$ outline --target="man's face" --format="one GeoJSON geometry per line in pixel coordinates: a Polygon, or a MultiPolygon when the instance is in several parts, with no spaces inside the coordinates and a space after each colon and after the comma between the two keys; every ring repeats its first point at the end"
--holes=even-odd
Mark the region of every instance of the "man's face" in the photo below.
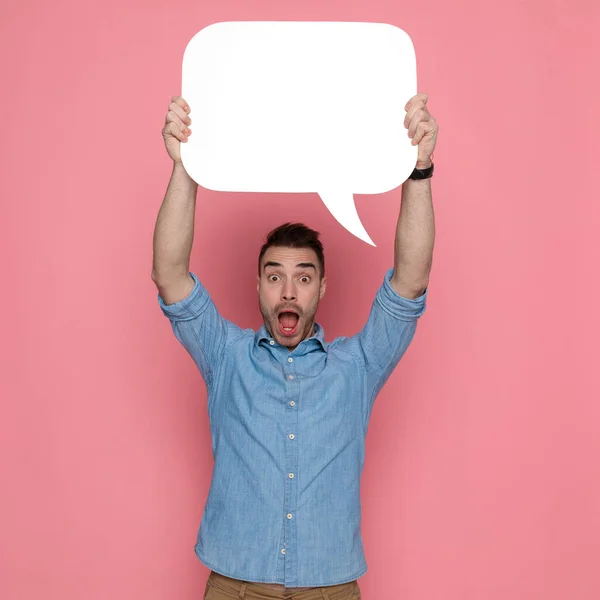
{"type": "Polygon", "coordinates": [[[295,248],[272,246],[265,253],[261,261],[260,274],[257,279],[257,286],[260,308],[265,324],[273,338],[281,345],[293,350],[300,342],[313,334],[314,320],[318,305],[326,290],[326,277],[321,278],[318,259],[314,250],[307,248],[295,248]]]}

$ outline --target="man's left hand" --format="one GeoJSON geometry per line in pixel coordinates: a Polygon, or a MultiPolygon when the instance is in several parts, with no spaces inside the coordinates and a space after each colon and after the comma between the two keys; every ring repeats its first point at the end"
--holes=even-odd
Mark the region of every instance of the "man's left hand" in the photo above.
{"type": "Polygon", "coordinates": [[[408,135],[411,140],[411,145],[418,145],[418,151],[417,168],[422,169],[431,166],[433,153],[435,148],[438,131],[438,124],[427,108],[428,94],[422,93],[415,96],[409,100],[405,107],[406,114],[404,122],[404,126],[408,129],[408,135]]]}

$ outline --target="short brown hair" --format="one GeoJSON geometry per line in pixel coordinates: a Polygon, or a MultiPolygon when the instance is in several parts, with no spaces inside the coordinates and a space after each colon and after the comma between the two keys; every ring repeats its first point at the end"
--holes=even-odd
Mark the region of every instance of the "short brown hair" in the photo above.
{"type": "Polygon", "coordinates": [[[261,261],[265,253],[269,247],[276,246],[295,248],[311,248],[316,254],[319,262],[320,270],[320,277],[323,277],[325,273],[325,267],[323,246],[319,238],[319,232],[311,229],[301,223],[286,223],[269,232],[265,242],[260,251],[258,259],[258,272],[260,276],[261,261]]]}

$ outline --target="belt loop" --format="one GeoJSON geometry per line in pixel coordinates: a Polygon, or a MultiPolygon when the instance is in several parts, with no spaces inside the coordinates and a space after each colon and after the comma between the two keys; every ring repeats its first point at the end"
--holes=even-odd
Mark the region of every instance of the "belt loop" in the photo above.
{"type": "Polygon", "coordinates": [[[239,593],[239,598],[244,599],[247,585],[247,583],[242,583],[239,593]]]}
{"type": "Polygon", "coordinates": [[[323,600],[330,600],[330,598],[328,594],[325,589],[326,588],[320,588],[321,594],[322,594],[323,600]]]}

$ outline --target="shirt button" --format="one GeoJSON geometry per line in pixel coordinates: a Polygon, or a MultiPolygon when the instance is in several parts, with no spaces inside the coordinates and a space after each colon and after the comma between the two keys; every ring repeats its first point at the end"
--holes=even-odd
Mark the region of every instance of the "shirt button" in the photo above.
{"type": "Polygon", "coordinates": [[[269,344],[272,345],[274,345],[275,341],[274,343],[274,340],[270,340],[269,344]]]}
{"type": "Polygon", "coordinates": [[[288,358],[288,362],[291,363],[293,362],[293,358],[289,357],[291,358],[288,358]]]}
{"type": "Polygon", "coordinates": [[[293,375],[289,375],[289,379],[292,380],[294,379],[294,376],[293,375]]]}
{"type": "Polygon", "coordinates": [[[284,556],[286,553],[286,552],[285,548],[281,550],[281,552],[284,556]]]}
{"type": "Polygon", "coordinates": [[[291,401],[290,404],[290,406],[295,406],[296,402],[295,404],[295,401],[291,401]]]}
{"type": "Polygon", "coordinates": [[[293,473],[289,473],[289,478],[292,479],[294,478],[294,474],[293,473]]]}
{"type": "Polygon", "coordinates": [[[292,519],[293,516],[290,512],[288,515],[287,513],[287,518],[290,519],[292,519]]]}
{"type": "Polygon", "coordinates": [[[289,439],[292,440],[295,438],[294,434],[289,434],[289,439]]]}

